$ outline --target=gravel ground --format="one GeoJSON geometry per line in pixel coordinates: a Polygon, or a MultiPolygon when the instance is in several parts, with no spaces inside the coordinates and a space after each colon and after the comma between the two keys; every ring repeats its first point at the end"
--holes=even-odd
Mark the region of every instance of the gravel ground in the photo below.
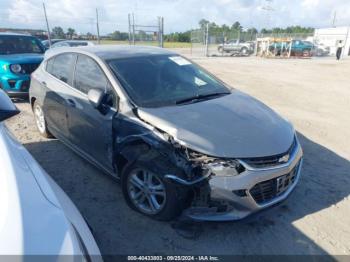
{"type": "Polygon", "coordinates": [[[220,223],[201,223],[187,224],[180,222],[160,222],[151,220],[129,209],[123,199],[119,184],[102,173],[78,156],[57,140],[48,140],[41,138],[35,128],[30,106],[24,102],[17,102],[21,114],[8,121],[7,125],[44,168],[72,199],[91,225],[101,250],[103,254],[231,254],[239,255],[258,254],[324,254],[339,255],[350,254],[350,139],[350,84],[349,80],[350,68],[350,60],[337,62],[329,59],[297,60],[284,60],[249,58],[228,58],[197,58],[196,61],[234,87],[255,96],[292,122],[298,132],[304,151],[305,156],[301,179],[296,189],[287,201],[281,205],[240,222],[220,223]]]}

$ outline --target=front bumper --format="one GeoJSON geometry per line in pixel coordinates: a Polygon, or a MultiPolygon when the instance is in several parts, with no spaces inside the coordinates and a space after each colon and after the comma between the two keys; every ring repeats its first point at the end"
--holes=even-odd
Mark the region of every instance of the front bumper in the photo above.
{"type": "Polygon", "coordinates": [[[0,88],[2,89],[11,96],[28,96],[29,89],[30,85],[30,77],[29,75],[25,75],[5,74],[7,75],[2,75],[0,78],[0,88]]]}
{"type": "Polygon", "coordinates": [[[298,182],[302,165],[302,159],[303,153],[299,142],[297,142],[297,147],[290,159],[287,163],[278,166],[265,168],[253,168],[242,162],[246,170],[238,176],[212,176],[208,182],[210,187],[210,201],[217,204],[206,207],[192,207],[186,210],[184,215],[194,220],[215,221],[229,221],[242,219],[254,213],[277,204],[281,202],[287,198],[293,190],[298,182]]]}

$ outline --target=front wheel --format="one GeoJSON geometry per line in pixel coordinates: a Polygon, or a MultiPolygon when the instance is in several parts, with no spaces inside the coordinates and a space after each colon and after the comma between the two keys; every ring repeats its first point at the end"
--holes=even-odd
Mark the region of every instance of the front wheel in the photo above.
{"type": "Polygon", "coordinates": [[[156,172],[150,170],[147,163],[138,161],[127,165],[122,172],[122,187],[124,196],[129,206],[133,209],[145,215],[158,220],[168,221],[173,219],[180,214],[184,206],[184,200],[186,199],[183,195],[182,190],[179,190],[174,184],[170,183],[163,178],[163,174],[156,172]]]}
{"type": "Polygon", "coordinates": [[[311,57],[311,51],[309,50],[303,50],[302,56],[303,55],[305,57],[311,57]]]}
{"type": "Polygon", "coordinates": [[[33,110],[34,114],[35,122],[38,130],[41,135],[46,138],[51,138],[53,137],[51,133],[49,131],[47,127],[47,125],[43,109],[42,108],[36,101],[33,106],[33,110]]]}

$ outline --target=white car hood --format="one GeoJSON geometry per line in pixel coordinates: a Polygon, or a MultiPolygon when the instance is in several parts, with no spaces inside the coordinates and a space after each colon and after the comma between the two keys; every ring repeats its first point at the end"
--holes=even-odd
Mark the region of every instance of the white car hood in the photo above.
{"type": "Polygon", "coordinates": [[[0,255],[52,255],[77,254],[79,249],[72,230],[71,225],[65,216],[53,192],[50,191],[50,187],[45,186],[46,181],[43,171],[39,170],[34,176],[32,168],[40,169],[29,153],[14,139],[11,136],[5,127],[0,122],[0,211],[0,255]],[[41,180],[39,186],[37,180],[41,180]]]}

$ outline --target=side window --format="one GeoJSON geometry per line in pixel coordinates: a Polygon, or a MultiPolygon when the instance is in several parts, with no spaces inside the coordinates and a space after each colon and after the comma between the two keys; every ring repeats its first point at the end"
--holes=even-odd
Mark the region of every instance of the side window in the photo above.
{"type": "Polygon", "coordinates": [[[65,54],[57,55],[54,59],[52,66],[48,65],[49,68],[51,72],[47,71],[57,78],[62,81],[70,85],[72,85],[72,79],[75,61],[76,60],[76,56],[77,55],[68,53],[69,54],[65,54]]]}
{"type": "Polygon", "coordinates": [[[77,61],[75,74],[74,87],[84,93],[87,94],[90,89],[101,89],[104,91],[107,91],[108,81],[106,77],[101,69],[95,61],[91,58],[87,56],[83,55],[78,55],[78,59],[77,61]]]}
{"type": "Polygon", "coordinates": [[[51,58],[46,62],[46,71],[51,74],[52,74],[53,66],[54,61],[55,57],[51,58]]]}

